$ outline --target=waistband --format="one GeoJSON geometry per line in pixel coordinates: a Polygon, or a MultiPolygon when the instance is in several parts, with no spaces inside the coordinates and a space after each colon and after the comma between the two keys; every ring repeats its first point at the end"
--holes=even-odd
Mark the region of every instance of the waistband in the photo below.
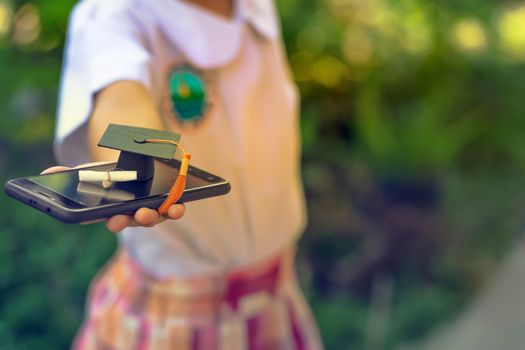
{"type": "Polygon", "coordinates": [[[295,279],[295,247],[286,249],[282,252],[272,257],[248,266],[221,273],[185,278],[159,278],[147,272],[135,263],[124,250],[119,250],[95,285],[92,297],[96,304],[105,304],[96,301],[106,297],[108,293],[114,295],[115,303],[124,303],[126,308],[139,308],[147,314],[160,317],[165,314],[174,315],[208,315],[217,313],[221,308],[228,307],[234,311],[254,300],[274,296],[283,282],[295,279]]]}

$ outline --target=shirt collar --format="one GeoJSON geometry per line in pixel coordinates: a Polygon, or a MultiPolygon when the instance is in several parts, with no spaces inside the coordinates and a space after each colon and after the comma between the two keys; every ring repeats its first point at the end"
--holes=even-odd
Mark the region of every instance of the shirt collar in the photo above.
{"type": "Polygon", "coordinates": [[[264,37],[270,39],[274,39],[278,38],[280,29],[274,4],[272,0],[237,0],[237,11],[239,16],[252,24],[255,29],[264,37]]]}
{"type": "Polygon", "coordinates": [[[257,32],[267,39],[276,39],[279,34],[279,29],[272,0],[241,0],[237,1],[236,15],[234,19],[227,19],[187,2],[179,0],[158,0],[148,2],[155,12],[155,18],[158,19],[163,33],[188,59],[193,65],[204,69],[222,66],[232,60],[236,55],[241,45],[242,38],[243,22],[250,23],[257,32]]]}

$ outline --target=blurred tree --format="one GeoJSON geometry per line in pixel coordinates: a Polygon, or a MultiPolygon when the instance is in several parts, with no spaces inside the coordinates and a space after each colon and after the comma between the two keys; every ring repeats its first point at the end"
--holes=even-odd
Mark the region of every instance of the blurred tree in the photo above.
{"type": "MultiPolygon", "coordinates": [[[[367,318],[373,319],[376,308],[372,297],[380,276],[390,276],[393,290],[389,323],[383,335],[387,339],[374,345],[365,341],[361,346],[394,346],[405,340],[421,337],[433,327],[454,314],[490,270],[486,268],[512,244],[523,223],[519,210],[523,191],[517,189],[517,174],[523,171],[523,106],[520,95],[524,82],[523,62],[525,35],[523,5],[516,1],[499,2],[481,1],[454,2],[333,0],[326,2],[282,2],[282,14],[288,52],[303,98],[302,124],[304,152],[303,173],[309,201],[311,222],[304,242],[304,259],[312,262],[311,282],[315,292],[325,300],[358,300],[369,309],[367,318]],[[310,7],[312,16],[297,16],[305,7],[310,7]]],[[[338,339],[339,332],[329,326],[331,320],[319,313],[326,339],[338,339]]],[[[377,331],[356,328],[351,315],[345,315],[349,325],[363,339],[377,331]]]]}

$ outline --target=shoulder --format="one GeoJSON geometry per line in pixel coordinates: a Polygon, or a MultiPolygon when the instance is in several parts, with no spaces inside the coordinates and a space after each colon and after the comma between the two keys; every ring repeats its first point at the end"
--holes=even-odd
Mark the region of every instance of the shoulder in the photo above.
{"type": "Polygon", "coordinates": [[[102,23],[116,23],[126,21],[140,22],[149,18],[150,11],[147,5],[143,1],[137,0],[80,0],[74,7],[70,15],[70,25],[80,27],[91,24],[102,23]]]}
{"type": "Polygon", "coordinates": [[[80,0],[74,7],[73,11],[74,15],[80,14],[85,15],[91,17],[96,17],[112,15],[117,15],[120,13],[130,12],[135,8],[143,6],[141,0],[113,0],[109,1],[105,0],[80,0]]]}

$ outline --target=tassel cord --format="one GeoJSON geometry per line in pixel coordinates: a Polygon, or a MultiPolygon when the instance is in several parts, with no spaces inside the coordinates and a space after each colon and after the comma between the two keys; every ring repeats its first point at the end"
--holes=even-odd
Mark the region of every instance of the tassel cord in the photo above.
{"type": "Polygon", "coordinates": [[[172,186],[168,195],[164,202],[159,206],[158,211],[160,215],[166,215],[171,205],[175,204],[181,197],[185,189],[188,168],[191,155],[184,150],[177,142],[169,140],[155,139],[148,139],[143,142],[160,143],[166,143],[175,145],[183,151],[183,154],[180,167],[178,176],[176,180],[172,186]]]}

